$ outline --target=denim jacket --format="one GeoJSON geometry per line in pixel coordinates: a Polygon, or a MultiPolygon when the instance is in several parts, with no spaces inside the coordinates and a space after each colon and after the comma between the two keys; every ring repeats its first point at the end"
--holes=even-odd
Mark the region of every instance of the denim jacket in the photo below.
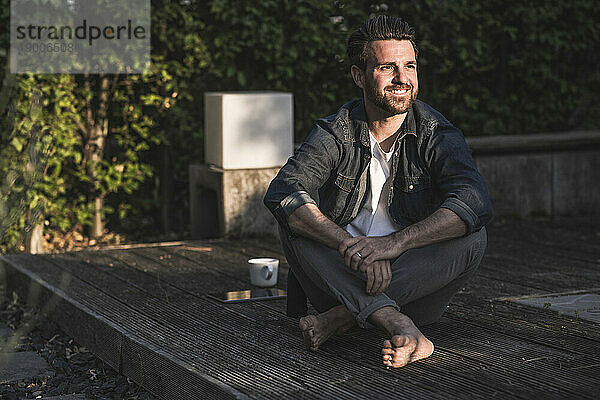
{"type": "MultiPolygon", "coordinates": [[[[441,207],[452,210],[466,223],[468,233],[476,232],[492,219],[493,212],[485,182],[478,171],[462,133],[438,112],[417,99],[409,110],[400,130],[393,156],[390,177],[392,183],[387,201],[390,218],[402,228],[424,219],[441,207]]],[[[317,205],[321,212],[339,226],[344,227],[355,218],[366,199],[369,187],[369,166],[371,155],[369,133],[363,100],[354,100],[342,106],[336,114],[316,121],[316,125],[302,145],[281,169],[270,185],[263,201],[286,232],[290,234],[287,218],[301,205],[311,203],[317,205]]]]}

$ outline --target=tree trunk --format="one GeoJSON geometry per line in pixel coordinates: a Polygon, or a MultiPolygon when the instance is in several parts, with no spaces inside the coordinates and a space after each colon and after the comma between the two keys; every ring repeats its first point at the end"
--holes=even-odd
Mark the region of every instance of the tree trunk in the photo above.
{"type": "Polygon", "coordinates": [[[96,165],[102,160],[104,145],[104,137],[101,126],[96,125],[91,128],[92,134],[88,143],[88,174],[92,179],[93,184],[94,212],[90,234],[91,238],[98,238],[103,235],[104,225],[102,216],[103,198],[98,194],[99,182],[97,178],[97,173],[95,169],[96,165]]]}
{"type": "Polygon", "coordinates": [[[30,232],[26,233],[25,242],[25,252],[31,254],[41,254],[45,252],[45,240],[43,237],[43,224],[39,223],[32,228],[30,232]]]}
{"type": "Polygon", "coordinates": [[[0,92],[0,115],[5,115],[7,109],[11,103],[13,94],[16,86],[16,74],[11,74],[9,69],[7,68],[0,92]]]}
{"type": "Polygon", "coordinates": [[[161,194],[161,214],[163,233],[168,233],[173,231],[173,214],[174,186],[172,169],[169,146],[167,145],[160,146],[161,168],[160,178],[161,194]]]}
{"type": "MultiPolygon", "coordinates": [[[[29,209],[26,214],[26,223],[27,225],[31,224],[29,230],[26,229],[25,232],[24,242],[25,252],[31,254],[43,254],[46,250],[47,244],[43,236],[43,222],[36,223],[32,223],[34,218],[32,213],[29,209]]],[[[42,219],[39,215],[35,220],[43,221],[43,217],[42,219]]]]}
{"type": "Polygon", "coordinates": [[[103,199],[100,197],[96,197],[94,203],[94,213],[90,235],[93,238],[98,238],[102,236],[104,232],[104,224],[101,211],[103,207],[103,199]]]}
{"type": "MultiPolygon", "coordinates": [[[[87,107],[87,142],[84,149],[86,157],[88,175],[92,180],[93,184],[94,212],[90,234],[91,238],[100,238],[104,233],[104,221],[102,215],[102,210],[104,202],[103,194],[99,192],[99,181],[97,177],[96,166],[102,160],[106,136],[108,132],[108,119],[107,115],[109,90],[109,77],[102,75],[100,79],[98,90],[98,95],[97,112],[94,116],[94,105],[88,102],[87,107]]],[[[86,76],[86,88],[90,89],[90,78],[86,76]]]]}
{"type": "MultiPolygon", "coordinates": [[[[159,148],[160,154],[160,183],[161,217],[163,234],[173,231],[173,214],[174,192],[173,172],[172,168],[171,151],[170,141],[166,140],[159,148]]],[[[166,22],[162,20],[160,27],[163,38],[166,34],[167,30],[166,22]]],[[[165,48],[163,51],[163,56],[167,57],[167,52],[165,48]]]]}

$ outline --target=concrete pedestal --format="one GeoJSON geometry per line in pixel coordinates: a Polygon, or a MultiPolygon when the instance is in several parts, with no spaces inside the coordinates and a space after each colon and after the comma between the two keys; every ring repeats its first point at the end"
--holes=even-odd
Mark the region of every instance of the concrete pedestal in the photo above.
{"type": "Polygon", "coordinates": [[[269,184],[280,168],[241,169],[229,170],[203,164],[191,164],[189,168],[190,186],[191,233],[193,238],[198,238],[260,234],[275,235],[277,227],[275,219],[263,204],[263,199],[269,184]]]}
{"type": "Polygon", "coordinates": [[[238,169],[271,168],[283,165],[292,154],[293,148],[293,97],[291,93],[273,92],[206,92],[205,97],[205,163],[229,170],[238,169]]]}
{"type": "Polygon", "coordinates": [[[273,92],[207,92],[205,96],[205,164],[193,164],[189,166],[190,188],[191,234],[196,238],[261,234],[276,234],[276,222],[263,203],[263,198],[270,182],[293,153],[293,97],[291,93],[273,92]]]}

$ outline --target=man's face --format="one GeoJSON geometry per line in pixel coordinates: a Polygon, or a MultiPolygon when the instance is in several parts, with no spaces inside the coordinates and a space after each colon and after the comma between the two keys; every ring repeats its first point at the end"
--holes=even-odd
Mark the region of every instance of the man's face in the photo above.
{"type": "Polygon", "coordinates": [[[364,92],[365,101],[378,108],[388,115],[402,114],[408,111],[418,94],[418,82],[416,56],[411,42],[407,40],[381,40],[369,43],[370,50],[362,83],[357,82],[364,92]]]}

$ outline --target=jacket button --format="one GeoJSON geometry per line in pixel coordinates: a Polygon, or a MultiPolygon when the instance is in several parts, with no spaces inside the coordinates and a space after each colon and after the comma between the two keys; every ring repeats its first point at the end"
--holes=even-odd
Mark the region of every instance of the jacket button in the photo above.
{"type": "Polygon", "coordinates": [[[409,190],[411,190],[415,187],[412,185],[413,184],[409,185],[408,189],[409,187],[409,190]]]}

